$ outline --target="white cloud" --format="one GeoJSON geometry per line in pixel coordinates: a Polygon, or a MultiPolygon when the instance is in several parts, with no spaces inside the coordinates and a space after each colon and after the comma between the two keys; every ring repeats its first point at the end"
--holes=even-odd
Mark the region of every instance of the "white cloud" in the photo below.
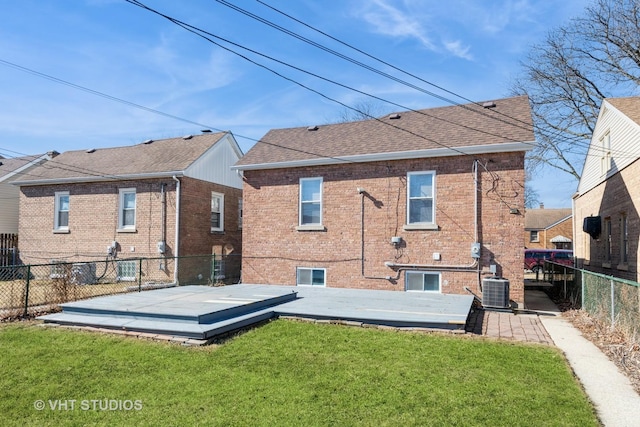
{"type": "Polygon", "coordinates": [[[364,12],[363,17],[374,29],[378,33],[395,37],[407,37],[416,39],[428,49],[435,50],[436,48],[419,21],[407,14],[392,6],[385,0],[376,0],[366,2],[368,10],[364,12]]]}
{"type": "Polygon", "coordinates": [[[463,46],[461,41],[457,40],[456,41],[444,42],[444,45],[448,51],[458,57],[469,60],[473,60],[473,56],[469,53],[470,47],[468,46],[463,46]]]}

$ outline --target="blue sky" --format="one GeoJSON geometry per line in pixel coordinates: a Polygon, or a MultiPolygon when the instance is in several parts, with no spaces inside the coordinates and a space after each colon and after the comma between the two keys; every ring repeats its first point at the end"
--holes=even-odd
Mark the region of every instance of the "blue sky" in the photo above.
{"type": "MultiPolygon", "coordinates": [[[[211,43],[158,16],[122,0],[22,0],[18,2],[2,2],[0,9],[0,155],[6,157],[47,152],[129,145],[149,139],[158,139],[198,133],[204,127],[232,131],[245,152],[270,129],[322,124],[338,120],[346,107],[309,91],[211,43]],[[158,114],[38,76],[12,64],[166,114],[158,114]]],[[[510,84],[530,46],[543,40],[548,31],[582,12],[588,0],[485,0],[430,0],[262,0],[269,5],[418,77],[471,100],[481,101],[510,96],[510,84]]],[[[373,73],[279,32],[214,0],[141,0],[144,4],[163,13],[238,44],[368,94],[414,109],[451,105],[445,101],[373,73]]],[[[253,0],[236,1],[232,3],[314,41],[455,102],[467,102],[389,68],[324,37],[253,0]]],[[[383,114],[403,108],[379,101],[232,47],[267,67],[346,105],[371,104],[383,114]]],[[[546,171],[534,178],[533,185],[546,207],[568,207],[577,183],[568,176],[546,171]]]]}

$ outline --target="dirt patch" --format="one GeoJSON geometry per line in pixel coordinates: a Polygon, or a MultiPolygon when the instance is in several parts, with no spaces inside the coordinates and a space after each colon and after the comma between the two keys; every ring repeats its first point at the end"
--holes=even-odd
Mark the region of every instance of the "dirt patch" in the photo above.
{"type": "Polygon", "coordinates": [[[636,392],[640,394],[640,343],[633,339],[627,336],[621,331],[614,329],[592,317],[586,311],[571,309],[562,313],[581,333],[595,345],[617,365],[621,372],[623,372],[629,379],[636,392]]]}

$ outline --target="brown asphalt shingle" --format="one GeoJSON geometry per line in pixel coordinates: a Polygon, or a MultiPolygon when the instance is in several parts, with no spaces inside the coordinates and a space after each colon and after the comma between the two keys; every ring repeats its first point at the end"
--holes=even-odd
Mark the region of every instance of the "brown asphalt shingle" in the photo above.
{"type": "Polygon", "coordinates": [[[400,119],[393,120],[386,116],[378,119],[318,126],[318,130],[311,131],[306,127],[270,130],[235,166],[253,165],[336,157],[413,151],[417,150],[464,147],[515,142],[534,142],[534,137],[529,102],[526,96],[495,100],[496,107],[487,109],[475,104],[434,108],[417,111],[400,112],[400,119]]]}
{"type": "Polygon", "coordinates": [[[183,171],[223,137],[227,133],[219,132],[194,136],[190,139],[174,138],[154,141],[149,144],[142,143],[130,146],[97,149],[91,153],[86,150],[67,151],[59,155],[52,160],[30,171],[30,176],[21,178],[19,182],[62,179],[89,179],[118,177],[131,175],[179,171],[183,171]]]}
{"type": "Polygon", "coordinates": [[[525,230],[542,230],[558,222],[559,221],[572,215],[572,208],[548,209],[530,209],[525,212],[525,230]]]}
{"type": "Polygon", "coordinates": [[[640,124],[640,97],[626,97],[624,98],[606,98],[607,103],[608,102],[638,124],[640,124]]]}

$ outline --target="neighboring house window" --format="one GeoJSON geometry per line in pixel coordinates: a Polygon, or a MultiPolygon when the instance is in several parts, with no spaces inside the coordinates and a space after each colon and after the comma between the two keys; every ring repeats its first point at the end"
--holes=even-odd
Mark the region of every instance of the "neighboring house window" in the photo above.
{"type": "Polygon", "coordinates": [[[211,199],[211,232],[220,231],[224,231],[224,195],[220,193],[212,192],[211,199]]]}
{"type": "Polygon", "coordinates": [[[213,280],[214,282],[218,280],[225,279],[225,260],[221,258],[221,256],[216,255],[213,262],[212,272],[213,276],[213,280]]]}
{"type": "Polygon", "coordinates": [[[434,196],[435,172],[430,172],[411,172],[407,174],[408,187],[407,224],[435,224],[435,205],[434,196]]]}
{"type": "Polygon", "coordinates": [[[117,261],[116,267],[117,271],[117,281],[136,281],[136,269],[137,261],[133,260],[131,261],[117,261]]]}
{"type": "Polygon", "coordinates": [[[406,283],[406,291],[440,292],[440,273],[417,271],[407,271],[405,279],[406,283]]]}
{"type": "Polygon", "coordinates": [[[610,264],[612,259],[612,235],[611,218],[605,218],[604,221],[605,246],[605,262],[610,264]]]}
{"type": "Polygon", "coordinates": [[[244,199],[240,198],[238,200],[238,228],[241,229],[242,229],[243,223],[243,200],[244,199]]]}
{"type": "Polygon", "coordinates": [[[628,262],[629,247],[628,234],[628,221],[627,214],[623,213],[620,220],[620,225],[621,237],[620,241],[621,253],[621,258],[620,260],[622,264],[627,264],[628,262]]]}
{"type": "Polygon", "coordinates": [[[538,230],[533,230],[531,231],[530,232],[530,241],[533,242],[539,242],[539,234],[538,230]]]}
{"type": "Polygon", "coordinates": [[[612,165],[611,152],[610,138],[610,134],[608,131],[600,140],[601,148],[602,152],[601,161],[601,174],[604,175],[610,170],[612,165]]]}
{"type": "Polygon", "coordinates": [[[326,286],[326,270],[323,268],[306,268],[298,267],[296,271],[297,275],[296,285],[317,286],[326,286]]]}
{"type": "Polygon", "coordinates": [[[134,188],[119,189],[119,229],[135,229],[136,221],[136,189],[134,188]]]}
{"type": "Polygon", "coordinates": [[[316,178],[300,178],[300,195],[299,218],[299,225],[322,225],[322,186],[323,180],[320,176],[316,178]]]}
{"type": "Polygon", "coordinates": [[[69,230],[69,191],[63,192],[55,192],[55,207],[54,230],[69,230]]]}

